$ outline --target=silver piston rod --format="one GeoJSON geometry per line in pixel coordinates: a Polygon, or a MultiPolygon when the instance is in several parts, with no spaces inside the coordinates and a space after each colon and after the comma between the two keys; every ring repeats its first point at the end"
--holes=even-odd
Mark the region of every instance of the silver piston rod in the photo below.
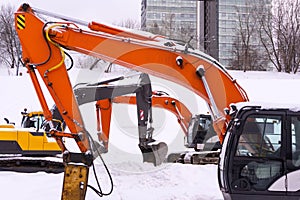
{"type": "Polygon", "coordinates": [[[214,119],[221,117],[221,115],[218,109],[214,99],[211,91],[207,81],[205,77],[205,70],[203,65],[201,65],[197,68],[196,72],[197,74],[201,79],[203,83],[209,99],[210,101],[210,105],[208,105],[208,106],[212,112],[213,115],[212,115],[214,119]]]}
{"type": "Polygon", "coordinates": [[[33,8],[32,6],[32,10],[36,13],[47,16],[63,20],[68,21],[70,21],[83,26],[88,26],[89,23],[85,21],[73,18],[58,14],[46,11],[47,10],[43,10],[38,8],[33,8]]]}

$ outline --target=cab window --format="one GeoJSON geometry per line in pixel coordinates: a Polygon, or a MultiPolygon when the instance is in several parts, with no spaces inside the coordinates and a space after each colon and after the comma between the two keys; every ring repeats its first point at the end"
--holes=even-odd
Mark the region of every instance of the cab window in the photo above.
{"type": "Polygon", "coordinates": [[[282,123],[279,117],[249,117],[246,121],[241,135],[239,141],[236,152],[236,156],[245,156],[266,157],[271,156],[275,157],[280,155],[281,135],[281,129],[282,123]]]}
{"type": "Polygon", "coordinates": [[[292,117],[291,124],[292,142],[292,163],[294,167],[300,168],[300,117],[292,117]]]}

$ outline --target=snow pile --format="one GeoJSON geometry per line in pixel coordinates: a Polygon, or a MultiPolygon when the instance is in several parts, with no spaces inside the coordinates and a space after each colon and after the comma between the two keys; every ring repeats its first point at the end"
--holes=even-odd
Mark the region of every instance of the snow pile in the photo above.
{"type": "MultiPolygon", "coordinates": [[[[156,169],[152,164],[144,163],[145,164],[129,162],[127,162],[121,163],[109,166],[113,177],[115,189],[111,196],[106,197],[105,199],[121,200],[122,199],[142,199],[146,200],[161,199],[199,200],[214,199],[222,199],[222,195],[218,188],[217,179],[217,165],[207,165],[203,166],[175,164],[166,163],[156,169]]],[[[103,188],[104,192],[109,190],[109,181],[103,181],[103,188]]],[[[96,195],[92,192],[88,192],[87,199],[96,199],[96,195]]],[[[93,177],[90,177],[90,184],[95,184],[93,177]]],[[[98,170],[99,174],[103,171],[98,170]]]]}
{"type": "Polygon", "coordinates": [[[237,79],[238,83],[242,86],[247,93],[250,101],[261,102],[283,103],[290,104],[299,104],[300,96],[298,91],[300,82],[300,74],[292,74],[273,72],[257,72],[255,71],[251,72],[229,71],[233,78],[237,79]]]}

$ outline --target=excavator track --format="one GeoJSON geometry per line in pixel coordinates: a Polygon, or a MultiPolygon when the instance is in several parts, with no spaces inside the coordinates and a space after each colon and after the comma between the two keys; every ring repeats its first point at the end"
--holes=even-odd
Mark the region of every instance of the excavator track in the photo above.
{"type": "Polygon", "coordinates": [[[218,151],[204,151],[202,152],[186,152],[176,153],[172,153],[168,155],[167,162],[177,163],[188,164],[202,165],[209,164],[218,164],[219,160],[219,156],[220,152],[218,151]]]}
{"type": "Polygon", "coordinates": [[[0,159],[0,171],[11,171],[27,173],[43,172],[50,173],[62,173],[64,170],[63,158],[53,157],[36,157],[18,156],[20,155],[13,156],[9,155],[9,156],[6,155],[2,156],[1,154],[0,159]]]}

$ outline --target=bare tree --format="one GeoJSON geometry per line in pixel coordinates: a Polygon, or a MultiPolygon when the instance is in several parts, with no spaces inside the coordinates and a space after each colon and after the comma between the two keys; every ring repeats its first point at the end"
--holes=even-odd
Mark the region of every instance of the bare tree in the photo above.
{"type": "MultiPolygon", "coordinates": [[[[98,68],[103,66],[103,63],[107,63],[107,68],[105,71],[105,72],[110,73],[113,65],[113,63],[108,63],[105,61],[98,58],[93,57],[89,56],[82,56],[77,59],[77,67],[80,68],[88,68],[91,70],[98,68]]],[[[138,29],[140,28],[140,24],[138,21],[130,19],[126,19],[114,25],[121,27],[132,29],[138,29]]]]}
{"type": "Polygon", "coordinates": [[[265,9],[262,3],[261,9],[263,9],[263,12],[268,12],[268,14],[261,16],[260,21],[261,35],[261,40],[264,46],[270,60],[279,72],[283,71],[289,73],[295,73],[298,71],[300,63],[300,19],[299,15],[300,9],[300,0],[276,0],[274,4],[272,12],[265,9]]]}
{"type": "Polygon", "coordinates": [[[173,37],[173,34],[175,30],[175,24],[174,20],[175,14],[173,13],[164,13],[161,19],[162,20],[158,20],[152,24],[152,26],[147,27],[146,30],[154,34],[165,36],[171,38],[173,37]]]}
{"type": "Polygon", "coordinates": [[[77,68],[93,70],[94,69],[100,68],[104,66],[104,63],[107,63],[107,66],[110,64],[105,61],[95,57],[87,55],[80,55],[82,56],[77,56],[75,57],[76,61],[76,66],[77,68]]]}
{"type": "Polygon", "coordinates": [[[173,13],[167,13],[163,19],[162,17],[162,26],[163,28],[161,29],[163,33],[161,33],[165,36],[170,37],[168,38],[173,38],[173,36],[175,29],[175,20],[174,22],[175,14],[173,13]]]}
{"type": "Polygon", "coordinates": [[[175,14],[170,12],[171,13],[165,13],[161,20],[154,22],[152,26],[147,27],[147,31],[148,31],[154,34],[165,36],[171,39],[176,40],[180,43],[184,44],[188,42],[189,42],[190,45],[195,46],[196,46],[197,42],[197,38],[196,28],[194,28],[189,25],[181,26],[175,23],[175,14]]]}
{"type": "Polygon", "coordinates": [[[17,74],[18,76],[18,71],[20,64],[20,44],[18,39],[17,38],[17,34],[15,30],[14,23],[14,13],[15,9],[12,6],[9,5],[5,6],[1,6],[0,13],[0,19],[1,17],[0,24],[0,63],[2,63],[8,67],[9,68],[17,68],[17,74]]]}
{"type": "Polygon", "coordinates": [[[122,21],[116,25],[119,25],[117,26],[133,29],[140,29],[140,23],[136,20],[131,19],[127,19],[123,21],[122,21]]]}
{"type": "Polygon", "coordinates": [[[152,27],[146,29],[148,30],[148,31],[152,33],[157,35],[162,33],[161,32],[161,31],[159,26],[157,22],[154,22],[152,27]]]}
{"type": "Polygon", "coordinates": [[[243,6],[236,6],[237,24],[236,33],[236,37],[232,47],[232,51],[233,57],[230,62],[231,69],[236,69],[245,71],[250,70],[266,70],[268,67],[268,62],[266,59],[266,54],[262,49],[263,45],[261,43],[259,39],[260,32],[259,31],[259,22],[256,16],[257,12],[256,7],[257,1],[251,1],[247,0],[243,6]]]}

